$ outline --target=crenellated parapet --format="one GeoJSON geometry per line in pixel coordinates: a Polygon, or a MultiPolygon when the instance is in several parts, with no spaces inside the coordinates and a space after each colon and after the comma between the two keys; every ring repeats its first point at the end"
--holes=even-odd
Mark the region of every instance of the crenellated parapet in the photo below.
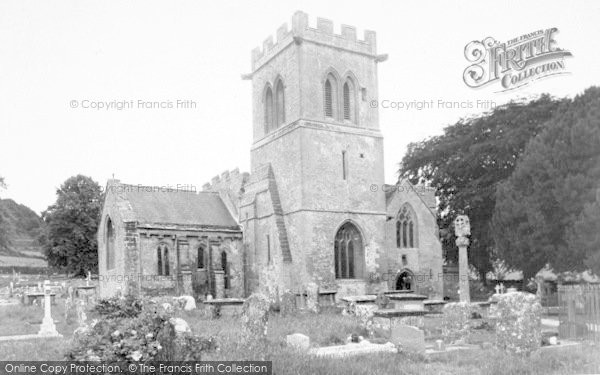
{"type": "Polygon", "coordinates": [[[230,171],[225,171],[220,174],[212,178],[210,182],[205,183],[202,187],[202,191],[213,191],[226,190],[234,188],[241,188],[245,183],[248,179],[250,175],[246,172],[241,173],[238,167],[230,171]]]}
{"type": "Polygon", "coordinates": [[[341,34],[335,34],[333,21],[322,18],[317,18],[317,28],[309,27],[308,14],[298,10],[292,17],[292,26],[290,31],[286,22],[277,29],[275,42],[273,36],[269,36],[263,43],[262,48],[258,47],[252,50],[252,71],[256,70],[275,55],[292,43],[311,42],[351,51],[376,57],[376,32],[369,30],[365,30],[363,40],[358,40],[355,26],[341,25],[341,34]]]}

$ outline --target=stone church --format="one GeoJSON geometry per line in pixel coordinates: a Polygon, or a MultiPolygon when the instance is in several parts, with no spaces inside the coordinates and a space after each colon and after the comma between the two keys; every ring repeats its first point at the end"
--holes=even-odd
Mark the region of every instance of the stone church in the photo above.
{"type": "Polygon", "coordinates": [[[323,295],[340,297],[406,289],[441,298],[443,289],[442,254],[436,221],[436,203],[433,191],[404,181],[391,185],[384,184],[383,137],[379,127],[378,109],[370,107],[370,101],[378,98],[377,65],[388,57],[377,53],[375,32],[365,31],[363,40],[357,39],[355,27],[342,25],[340,34],[334,33],[332,21],[318,18],[316,28],[310,27],[306,13],[295,12],[290,29],[285,23],[277,30],[276,39],[266,38],[262,47],[252,51],[251,72],[242,77],[252,82],[253,102],[253,138],[250,151],[251,173],[240,173],[237,169],[213,178],[200,192],[126,184],[109,179],[98,233],[100,288],[102,297],[117,293],[168,294],[192,294],[203,300],[209,294],[215,297],[243,297],[258,290],[273,296],[289,291],[301,295],[311,288],[323,295]]]}

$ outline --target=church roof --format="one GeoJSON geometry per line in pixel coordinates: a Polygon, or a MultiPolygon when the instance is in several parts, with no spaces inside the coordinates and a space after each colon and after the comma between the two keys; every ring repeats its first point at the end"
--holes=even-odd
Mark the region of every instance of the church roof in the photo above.
{"type": "Polygon", "coordinates": [[[239,226],[232,216],[217,192],[201,192],[134,185],[119,184],[118,188],[123,197],[129,204],[129,217],[141,224],[177,225],[197,227],[205,227],[231,229],[239,230],[239,226]]]}

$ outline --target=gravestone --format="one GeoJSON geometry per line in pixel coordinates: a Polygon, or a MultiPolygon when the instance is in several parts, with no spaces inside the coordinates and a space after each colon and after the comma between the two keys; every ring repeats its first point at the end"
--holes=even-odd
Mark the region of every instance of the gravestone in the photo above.
{"type": "Polygon", "coordinates": [[[284,316],[294,314],[296,311],[296,298],[295,294],[289,291],[287,291],[282,294],[281,298],[280,307],[280,314],[284,316]]]}
{"type": "Polygon", "coordinates": [[[319,301],[318,286],[315,282],[311,282],[307,284],[306,288],[307,300],[306,298],[307,306],[306,305],[307,309],[308,310],[312,312],[317,313],[319,312],[319,301]]]}
{"type": "Polygon", "coordinates": [[[38,333],[39,336],[60,336],[56,329],[54,322],[51,315],[51,290],[49,284],[49,280],[45,280],[44,297],[44,317],[42,321],[42,324],[38,333]]]}
{"type": "Polygon", "coordinates": [[[400,347],[405,351],[410,352],[422,353],[425,352],[425,344],[424,331],[412,326],[400,324],[391,326],[391,342],[400,347]]]}
{"type": "Polygon", "coordinates": [[[243,332],[244,340],[248,343],[256,342],[264,340],[266,337],[268,325],[268,313],[270,304],[266,296],[255,293],[246,299],[243,305],[242,312],[243,332]]]}
{"type": "Polygon", "coordinates": [[[189,333],[191,332],[191,328],[190,328],[188,323],[183,319],[174,317],[175,318],[170,318],[169,322],[172,324],[177,334],[189,333]]]}
{"type": "Polygon", "coordinates": [[[86,326],[87,316],[85,312],[85,303],[83,300],[79,300],[76,305],[77,317],[79,326],[86,326]]]}
{"type": "Polygon", "coordinates": [[[299,333],[294,333],[296,334],[287,335],[286,338],[286,342],[287,346],[302,350],[306,350],[309,348],[310,344],[310,338],[307,336],[303,334],[299,333]]]}
{"type": "Polygon", "coordinates": [[[196,309],[196,303],[195,299],[192,296],[186,295],[177,298],[183,305],[183,310],[188,311],[190,311],[196,309]]]}

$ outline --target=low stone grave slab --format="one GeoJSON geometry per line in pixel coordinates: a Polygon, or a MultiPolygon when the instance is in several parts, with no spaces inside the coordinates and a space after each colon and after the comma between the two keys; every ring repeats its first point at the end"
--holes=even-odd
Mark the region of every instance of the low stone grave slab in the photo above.
{"type": "Polygon", "coordinates": [[[376,328],[390,331],[393,326],[400,324],[408,325],[420,328],[424,327],[424,322],[423,317],[430,313],[424,309],[420,310],[409,310],[387,309],[381,309],[374,312],[373,317],[373,322],[376,328]]]}
{"type": "Polygon", "coordinates": [[[429,299],[423,301],[424,306],[425,310],[426,310],[432,313],[442,313],[442,310],[444,306],[447,302],[442,300],[429,300],[429,299]]]}
{"type": "Polygon", "coordinates": [[[579,342],[564,340],[559,340],[557,344],[553,345],[541,346],[538,350],[539,352],[550,353],[554,353],[558,354],[559,353],[580,352],[582,349],[583,343],[579,342]]]}
{"type": "Polygon", "coordinates": [[[382,344],[377,344],[371,343],[366,340],[364,340],[359,343],[351,343],[344,345],[315,348],[309,350],[308,354],[319,357],[340,358],[358,355],[365,355],[379,353],[397,353],[398,351],[394,344],[390,343],[382,344]]]}
{"type": "Polygon", "coordinates": [[[418,353],[424,353],[426,349],[425,342],[424,331],[416,327],[402,324],[397,324],[391,326],[391,342],[402,349],[402,351],[418,353]]]}
{"type": "Polygon", "coordinates": [[[56,332],[56,334],[34,334],[22,335],[4,336],[0,336],[0,342],[11,341],[31,340],[35,340],[51,338],[61,338],[64,336],[56,332]]]}
{"type": "Polygon", "coordinates": [[[387,295],[394,309],[399,310],[424,310],[424,301],[429,297],[422,295],[411,293],[395,293],[387,295]]]}
{"type": "Polygon", "coordinates": [[[219,299],[213,299],[202,302],[208,306],[218,307],[220,312],[220,316],[229,316],[229,317],[241,315],[243,305],[245,300],[240,298],[223,298],[219,299]]]}
{"type": "Polygon", "coordinates": [[[400,295],[401,294],[414,294],[414,291],[412,290],[390,290],[392,291],[388,291],[384,292],[384,294],[389,295],[396,294],[400,295]]]}
{"type": "Polygon", "coordinates": [[[445,346],[443,350],[439,350],[435,348],[431,347],[426,348],[424,353],[427,355],[439,355],[452,352],[467,350],[472,350],[479,349],[479,347],[471,345],[451,345],[453,346],[447,345],[449,346],[445,346]]]}
{"type": "Polygon", "coordinates": [[[335,297],[337,293],[337,290],[333,290],[321,289],[318,292],[318,301],[320,306],[335,306],[335,297]]]}

